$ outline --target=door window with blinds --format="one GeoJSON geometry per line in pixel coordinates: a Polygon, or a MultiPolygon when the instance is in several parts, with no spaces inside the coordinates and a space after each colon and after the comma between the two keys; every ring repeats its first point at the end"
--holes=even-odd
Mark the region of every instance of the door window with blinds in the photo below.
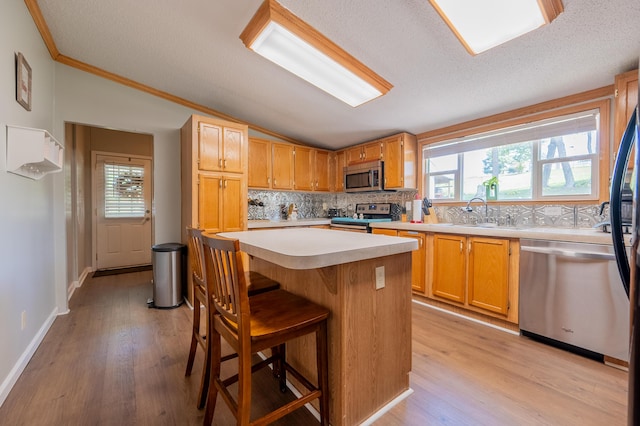
{"type": "Polygon", "coordinates": [[[105,212],[105,218],[141,218],[145,217],[144,183],[144,166],[129,165],[110,163],[104,163],[105,195],[105,200],[104,204],[105,212]]]}
{"type": "Polygon", "coordinates": [[[423,146],[423,182],[426,194],[434,201],[465,201],[475,197],[485,197],[487,182],[496,176],[498,183],[497,200],[545,200],[598,199],[599,145],[600,113],[597,109],[532,122],[423,146]]]}

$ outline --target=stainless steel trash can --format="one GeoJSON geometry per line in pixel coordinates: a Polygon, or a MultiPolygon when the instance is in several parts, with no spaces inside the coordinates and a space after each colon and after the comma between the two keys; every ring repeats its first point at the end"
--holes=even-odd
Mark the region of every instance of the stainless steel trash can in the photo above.
{"type": "Polygon", "coordinates": [[[183,301],[183,294],[184,276],[186,272],[186,246],[178,243],[165,243],[152,246],[153,282],[153,298],[148,301],[149,307],[162,308],[174,308],[180,306],[183,301]]]}

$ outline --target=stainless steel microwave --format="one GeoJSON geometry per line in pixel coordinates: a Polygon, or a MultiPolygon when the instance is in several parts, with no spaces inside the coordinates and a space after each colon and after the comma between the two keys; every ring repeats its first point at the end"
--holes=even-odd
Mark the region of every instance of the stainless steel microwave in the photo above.
{"type": "Polygon", "coordinates": [[[379,160],[370,162],[356,164],[344,167],[344,188],[345,192],[354,192],[377,191],[384,190],[384,162],[379,160]]]}

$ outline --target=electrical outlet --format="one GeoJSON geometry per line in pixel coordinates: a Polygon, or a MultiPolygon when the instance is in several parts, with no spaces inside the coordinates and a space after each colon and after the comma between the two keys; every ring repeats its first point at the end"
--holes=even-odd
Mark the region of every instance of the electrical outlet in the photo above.
{"type": "Polygon", "coordinates": [[[22,311],[21,318],[21,330],[24,330],[26,327],[26,311],[22,311]]]}
{"type": "Polygon", "coordinates": [[[328,207],[327,203],[323,203],[322,205],[322,209],[326,211],[328,208],[328,207]]]}
{"type": "Polygon", "coordinates": [[[376,267],[375,273],[376,275],[376,291],[385,287],[385,271],[384,266],[379,266],[381,267],[376,267]]]}
{"type": "Polygon", "coordinates": [[[544,214],[547,216],[561,216],[562,214],[562,208],[559,206],[546,206],[544,209],[544,214]]]}

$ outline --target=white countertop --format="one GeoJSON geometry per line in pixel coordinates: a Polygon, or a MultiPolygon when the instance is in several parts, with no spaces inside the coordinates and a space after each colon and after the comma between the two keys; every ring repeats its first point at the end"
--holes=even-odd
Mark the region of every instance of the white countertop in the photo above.
{"type": "MultiPolygon", "coordinates": [[[[549,240],[601,244],[612,244],[612,237],[610,233],[604,233],[600,229],[588,228],[564,228],[542,227],[521,228],[513,227],[491,227],[458,225],[445,223],[437,224],[418,224],[407,222],[396,222],[371,223],[371,228],[377,228],[437,233],[448,233],[481,236],[511,238],[549,240]]],[[[625,236],[627,244],[629,244],[629,236],[625,236]]]]}
{"type": "Polygon", "coordinates": [[[327,218],[308,218],[310,219],[287,220],[271,220],[267,219],[261,220],[248,220],[248,229],[280,228],[285,227],[301,227],[321,225],[328,225],[331,223],[331,219],[327,218]]]}
{"type": "Polygon", "coordinates": [[[224,237],[238,239],[242,250],[251,255],[289,269],[312,269],[364,260],[413,251],[418,249],[418,242],[414,239],[335,230],[293,227],[289,229],[263,230],[219,233],[224,237]]]}

